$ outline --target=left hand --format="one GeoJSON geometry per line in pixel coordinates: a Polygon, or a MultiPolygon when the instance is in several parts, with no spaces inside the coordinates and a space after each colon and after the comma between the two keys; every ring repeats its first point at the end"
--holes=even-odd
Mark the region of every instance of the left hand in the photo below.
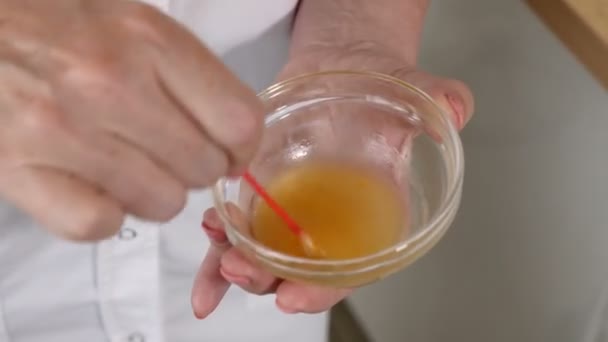
{"type": "MultiPolygon", "coordinates": [[[[214,209],[209,209],[204,215],[203,226],[212,243],[197,275],[192,292],[192,305],[195,316],[201,319],[213,312],[230,286],[234,284],[251,293],[260,295],[276,293],[276,306],[285,313],[317,313],[326,311],[353,292],[353,289],[340,289],[295,283],[276,278],[264,269],[252,263],[242,256],[238,250],[230,245],[225,234],[223,224],[214,209]]],[[[281,75],[282,79],[300,74],[326,70],[351,70],[380,72],[399,78],[418,87],[430,95],[445,112],[449,114],[458,128],[462,129],[470,119],[473,112],[473,97],[466,85],[459,81],[432,76],[384,53],[379,48],[371,47],[357,47],[350,51],[346,49],[322,49],[292,59],[281,75]]]]}

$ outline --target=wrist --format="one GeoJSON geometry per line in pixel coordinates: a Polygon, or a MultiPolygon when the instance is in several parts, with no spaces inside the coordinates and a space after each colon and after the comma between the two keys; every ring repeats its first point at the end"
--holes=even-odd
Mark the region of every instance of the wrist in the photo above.
{"type": "Polygon", "coordinates": [[[312,44],[292,50],[290,57],[279,78],[283,79],[303,74],[334,70],[370,71],[391,74],[397,69],[416,69],[417,46],[412,46],[407,55],[382,41],[359,40],[346,41],[333,44],[326,43],[312,44]]]}
{"type": "Polygon", "coordinates": [[[302,56],[316,56],[317,59],[325,55],[368,54],[385,55],[398,60],[403,64],[415,66],[416,64],[424,17],[426,12],[428,0],[380,0],[376,1],[358,0],[302,0],[297,15],[293,33],[293,40],[291,48],[291,55],[293,59],[298,59],[302,56]]]}

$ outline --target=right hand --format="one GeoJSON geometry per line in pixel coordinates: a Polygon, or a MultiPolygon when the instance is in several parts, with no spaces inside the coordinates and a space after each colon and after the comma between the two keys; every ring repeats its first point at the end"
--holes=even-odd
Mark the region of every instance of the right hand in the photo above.
{"type": "Polygon", "coordinates": [[[253,92],[245,86],[208,50],[184,28],[152,7],[134,1],[114,0],[62,0],[44,1],[0,0],[0,194],[53,232],[72,240],[96,240],[111,236],[120,228],[125,215],[130,214],[149,220],[169,220],[183,208],[188,189],[210,185],[220,176],[241,173],[257,147],[263,123],[262,106],[253,92]]]}

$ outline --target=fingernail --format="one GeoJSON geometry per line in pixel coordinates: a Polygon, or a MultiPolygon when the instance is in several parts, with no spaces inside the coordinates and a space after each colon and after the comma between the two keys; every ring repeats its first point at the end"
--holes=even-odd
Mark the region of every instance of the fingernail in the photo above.
{"type": "Polygon", "coordinates": [[[228,281],[239,286],[243,286],[243,287],[251,285],[252,282],[251,279],[245,276],[235,275],[231,273],[226,271],[223,267],[220,267],[220,272],[223,277],[228,281]]]}
{"type": "Polygon", "coordinates": [[[458,129],[462,129],[464,127],[465,121],[465,115],[466,115],[463,103],[457,99],[457,98],[450,94],[446,94],[445,96],[454,114],[454,119],[458,129]]]}
{"type": "Polygon", "coordinates": [[[221,243],[223,243],[227,241],[227,239],[226,235],[223,231],[210,227],[204,220],[201,225],[204,230],[209,237],[210,238],[216,242],[221,243]]]}

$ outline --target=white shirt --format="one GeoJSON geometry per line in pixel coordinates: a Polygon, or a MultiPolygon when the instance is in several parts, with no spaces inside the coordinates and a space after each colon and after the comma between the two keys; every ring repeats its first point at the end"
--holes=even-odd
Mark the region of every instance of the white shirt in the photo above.
{"type": "MultiPolygon", "coordinates": [[[[327,315],[285,315],[275,308],[273,296],[253,296],[233,287],[215,313],[203,321],[195,320],[190,307],[190,291],[194,276],[208,246],[208,242],[200,228],[201,213],[212,205],[209,192],[191,193],[186,209],[171,222],[162,226],[128,219],[117,237],[95,244],[79,244],[63,241],[48,234],[27,217],[6,203],[0,201],[0,342],[145,342],[266,342],[271,341],[310,342],[325,342],[327,315]]],[[[268,84],[280,66],[285,53],[290,27],[289,17],[296,4],[297,0],[146,0],[187,25],[215,52],[224,57],[229,66],[254,87],[259,88],[268,84]]]]}

